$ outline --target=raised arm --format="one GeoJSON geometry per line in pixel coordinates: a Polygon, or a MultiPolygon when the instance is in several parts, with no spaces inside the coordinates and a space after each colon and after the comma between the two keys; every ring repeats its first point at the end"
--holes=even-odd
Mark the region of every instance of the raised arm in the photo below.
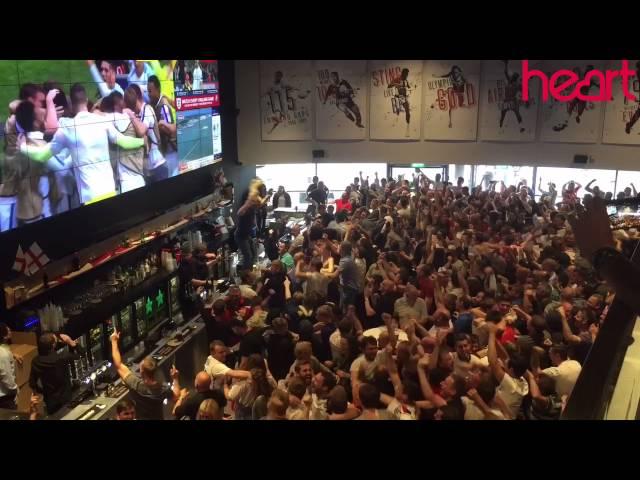
{"type": "Polygon", "coordinates": [[[386,353],[386,365],[389,376],[394,388],[395,394],[397,398],[402,392],[402,381],[399,375],[395,359],[393,357],[393,347],[389,346],[388,345],[386,353]]]}
{"type": "Polygon", "coordinates": [[[139,148],[144,145],[144,139],[142,138],[126,136],[116,130],[114,125],[110,124],[107,129],[108,135],[111,142],[116,144],[123,149],[128,150],[139,148]]]}
{"type": "Polygon", "coordinates": [[[564,340],[570,343],[580,343],[581,341],[579,336],[573,334],[568,323],[565,312],[562,306],[557,309],[560,314],[562,321],[562,326],[563,336],[564,340]]]}
{"type": "Polygon", "coordinates": [[[441,407],[446,405],[446,401],[439,396],[434,393],[429,383],[427,376],[428,361],[426,358],[422,358],[418,363],[418,373],[419,381],[422,393],[426,401],[427,401],[432,405],[437,408],[441,407]]]}
{"type": "MultiPolygon", "coordinates": [[[[179,371],[173,365],[170,370],[170,375],[172,379],[172,387],[173,397],[174,401],[178,400],[181,396],[181,387],[179,381],[179,371]]],[[[174,408],[174,416],[175,414],[175,406],[174,408]]]]}
{"type": "Polygon", "coordinates": [[[51,143],[46,144],[41,146],[29,145],[24,140],[19,143],[19,148],[20,152],[31,160],[36,162],[43,163],[47,162],[54,154],[51,147],[51,143]]]}
{"type": "Polygon", "coordinates": [[[371,291],[369,287],[366,287],[365,290],[364,300],[365,306],[365,312],[367,316],[367,317],[371,317],[377,314],[371,303],[370,296],[371,298],[371,291]],[[367,293],[367,288],[369,288],[368,292],[370,293],[367,293]]]}
{"type": "Polygon", "coordinates": [[[436,336],[436,340],[435,345],[433,351],[430,356],[428,366],[429,370],[433,370],[437,368],[439,359],[441,346],[443,342],[446,337],[446,333],[443,334],[443,330],[438,330],[436,336]]]}
{"type": "Polygon", "coordinates": [[[483,400],[475,389],[470,389],[467,393],[467,397],[473,401],[480,410],[481,410],[485,417],[485,419],[492,420],[497,420],[501,419],[499,416],[493,413],[488,405],[483,400]]]}
{"type": "Polygon", "coordinates": [[[543,408],[547,406],[549,399],[541,393],[534,374],[530,371],[528,369],[525,375],[527,381],[529,385],[529,389],[533,402],[537,404],[539,407],[543,408]]]}
{"type": "Polygon", "coordinates": [[[148,126],[138,118],[138,117],[132,110],[128,109],[124,109],[123,112],[128,115],[131,122],[138,137],[143,137],[147,134],[148,126]]]}
{"type": "Polygon", "coordinates": [[[526,322],[527,326],[529,326],[532,320],[532,316],[530,315],[517,305],[513,305],[513,309],[517,316],[521,318],[526,322]]]}
{"type": "Polygon", "coordinates": [[[96,65],[94,60],[87,60],[88,66],[89,64],[90,73],[94,82],[96,83],[100,93],[101,97],[105,97],[109,95],[110,91],[106,83],[103,79],[96,65]]]}
{"type": "Polygon", "coordinates": [[[462,289],[463,289],[464,294],[466,297],[470,296],[469,293],[469,289],[468,284],[462,270],[459,269],[456,273],[457,276],[462,289]]]}
{"type": "Polygon", "coordinates": [[[122,362],[121,354],[119,350],[118,341],[119,341],[120,333],[116,329],[111,336],[112,356],[113,364],[120,378],[124,380],[131,372],[129,368],[124,364],[122,362]]]}
{"type": "Polygon", "coordinates": [[[498,326],[492,322],[487,322],[486,324],[489,331],[488,348],[488,357],[489,365],[494,376],[498,383],[501,383],[505,375],[505,371],[503,366],[499,363],[496,344],[496,334],[498,330],[498,326]]]}
{"type": "Polygon", "coordinates": [[[58,119],[57,110],[55,104],[53,101],[54,97],[59,94],[59,90],[55,89],[51,89],[47,94],[45,103],[46,105],[45,130],[45,133],[51,134],[55,134],[59,126],[58,119]]]}

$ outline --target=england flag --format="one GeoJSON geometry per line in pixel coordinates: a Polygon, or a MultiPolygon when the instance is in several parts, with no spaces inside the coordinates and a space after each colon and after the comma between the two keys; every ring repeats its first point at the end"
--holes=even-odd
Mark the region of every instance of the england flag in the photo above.
{"type": "Polygon", "coordinates": [[[35,241],[31,246],[26,252],[27,260],[27,274],[30,275],[34,274],[50,261],[50,260],[44,253],[38,244],[35,241]]]}

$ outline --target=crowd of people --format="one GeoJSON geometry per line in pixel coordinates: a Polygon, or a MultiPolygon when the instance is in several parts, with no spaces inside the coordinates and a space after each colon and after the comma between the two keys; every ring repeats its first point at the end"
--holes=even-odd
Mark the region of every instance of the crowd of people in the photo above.
{"type": "MultiPolygon", "coordinates": [[[[173,387],[157,382],[155,360],[144,358],[138,376],[120,361],[117,331],[112,337],[114,367],[132,392],[132,401],[118,407],[118,418],[162,419],[162,402],[172,400],[175,419],[374,420],[559,420],[615,295],[639,309],[634,289],[638,281],[620,281],[621,271],[638,276],[621,254],[632,240],[613,235],[601,197],[563,195],[559,202],[547,191],[537,200],[525,183],[513,187],[491,182],[487,187],[468,188],[460,177],[454,185],[438,176],[433,181],[418,171],[412,180],[355,178],[335,205],[328,205],[322,195],[312,202],[304,231],[297,226],[285,232],[283,219],[263,241],[271,265],[265,270],[246,268],[240,272],[241,283],[230,287],[225,297],[217,299],[205,318],[211,353],[190,387],[180,384],[180,371],[172,368],[173,387]],[[272,238],[278,238],[275,248],[267,248],[272,238]]],[[[238,213],[247,231],[255,230],[267,198],[264,185],[258,180],[238,213]]],[[[309,192],[324,191],[324,186],[315,178],[309,192]]],[[[566,185],[565,192],[577,192],[577,185],[566,185]]]]}
{"type": "Polygon", "coordinates": [[[4,231],[144,186],[175,175],[177,171],[177,128],[173,101],[163,93],[160,80],[146,62],[134,61],[128,80],[128,86],[123,89],[116,81],[116,61],[101,60],[100,69],[90,60],[91,73],[96,76],[99,95],[95,100],[82,83],[73,84],[67,93],[62,85],[54,81],[41,84],[26,83],[21,86],[18,98],[9,105],[9,116],[4,126],[4,156],[0,168],[0,232],[4,231]]]}
{"type": "MultiPolygon", "coordinates": [[[[262,241],[271,264],[264,272],[253,268],[255,243],[249,260],[241,261],[241,282],[214,303],[206,326],[212,352],[190,391],[174,383],[175,413],[178,418],[326,420],[370,419],[429,420],[554,420],[561,416],[614,296],[612,287],[593,268],[595,248],[575,238],[572,226],[590,203],[604,227],[600,245],[624,249],[625,238],[612,236],[603,203],[592,203],[589,193],[580,202],[574,182],[565,185],[558,203],[553,185],[536,200],[527,184],[509,186],[491,181],[486,187],[468,188],[460,177],[454,185],[437,176],[433,181],[418,171],[411,180],[355,178],[335,204],[327,205],[326,188],[316,177],[309,187],[310,207],[304,232],[297,226],[285,231],[286,218],[275,225],[262,241]]],[[[256,180],[238,212],[245,232],[255,231],[268,201],[264,184],[256,180]]]]}

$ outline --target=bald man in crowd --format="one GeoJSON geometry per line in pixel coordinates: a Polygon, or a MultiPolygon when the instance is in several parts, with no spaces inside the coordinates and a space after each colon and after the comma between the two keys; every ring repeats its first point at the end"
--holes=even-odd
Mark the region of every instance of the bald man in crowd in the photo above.
{"type": "Polygon", "coordinates": [[[173,385],[173,390],[178,399],[174,408],[173,413],[177,419],[188,417],[192,420],[195,420],[200,406],[203,401],[207,399],[214,399],[222,410],[226,405],[226,399],[223,392],[218,389],[212,389],[212,378],[206,371],[202,371],[197,374],[194,383],[195,391],[190,392],[185,388],[181,389],[178,378],[179,374],[178,370],[172,369],[171,374],[174,380],[173,385]]]}

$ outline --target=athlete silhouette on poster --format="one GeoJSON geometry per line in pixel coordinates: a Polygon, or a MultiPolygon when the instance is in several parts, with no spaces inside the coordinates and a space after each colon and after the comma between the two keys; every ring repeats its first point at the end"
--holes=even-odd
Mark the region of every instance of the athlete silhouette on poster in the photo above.
{"type": "MultiPolygon", "coordinates": [[[[638,106],[631,118],[625,125],[625,133],[630,134],[633,128],[636,123],[640,118],[640,97],[638,100],[638,106]]],[[[635,66],[636,74],[640,77],[640,61],[638,61],[635,66]]]]}
{"type": "Polygon", "coordinates": [[[408,79],[409,69],[405,68],[402,69],[400,77],[392,81],[388,86],[388,89],[395,88],[394,94],[391,98],[393,112],[399,116],[402,111],[405,111],[406,128],[405,137],[410,137],[410,130],[411,108],[409,102],[409,98],[411,94],[411,86],[408,79]]]}
{"type": "Polygon", "coordinates": [[[284,79],[283,71],[275,71],[273,83],[268,90],[262,95],[267,97],[267,103],[270,105],[271,111],[269,116],[273,124],[271,128],[267,133],[269,135],[279,126],[284,122],[288,120],[294,120],[289,115],[294,115],[298,110],[297,100],[301,100],[306,98],[311,90],[302,91],[298,88],[288,84],[284,79]]]}
{"type": "Polygon", "coordinates": [[[360,109],[354,101],[354,98],[356,94],[354,89],[349,82],[343,79],[341,80],[338,72],[331,72],[331,83],[327,89],[323,104],[326,104],[327,100],[334,95],[337,109],[343,113],[350,121],[354,122],[357,127],[364,128],[360,109]]]}
{"type": "MultiPolygon", "coordinates": [[[[577,124],[580,124],[582,115],[586,110],[588,102],[584,100],[580,100],[579,98],[575,98],[567,104],[567,117],[563,122],[553,127],[553,131],[559,132],[566,129],[574,112],[576,113],[575,120],[577,124]]],[[[581,87],[580,89],[580,93],[585,96],[590,94],[590,90],[595,87],[600,88],[599,82],[598,82],[592,77],[589,84],[581,87]]],[[[577,74],[579,78],[583,78],[582,72],[580,67],[576,67],[572,70],[577,74]]],[[[592,65],[587,65],[585,69],[584,75],[596,68],[592,65]]]]}
{"type": "MultiPolygon", "coordinates": [[[[433,75],[434,78],[446,78],[450,80],[453,90],[454,95],[457,97],[457,107],[464,107],[465,95],[465,89],[467,82],[460,67],[456,65],[453,65],[450,71],[444,75],[433,75]]],[[[448,127],[452,129],[452,113],[454,106],[450,101],[448,105],[449,122],[448,127]]]]}
{"type": "MultiPolygon", "coordinates": [[[[501,105],[501,113],[499,125],[502,129],[507,112],[513,112],[519,124],[522,125],[522,119],[520,112],[521,97],[522,91],[522,85],[520,73],[515,72],[510,75],[508,67],[509,60],[504,60],[504,72],[507,82],[504,91],[504,98],[501,105]]],[[[526,129],[522,126],[520,128],[521,134],[526,129]]],[[[525,102],[525,107],[529,108],[529,102],[525,102]]]]}

